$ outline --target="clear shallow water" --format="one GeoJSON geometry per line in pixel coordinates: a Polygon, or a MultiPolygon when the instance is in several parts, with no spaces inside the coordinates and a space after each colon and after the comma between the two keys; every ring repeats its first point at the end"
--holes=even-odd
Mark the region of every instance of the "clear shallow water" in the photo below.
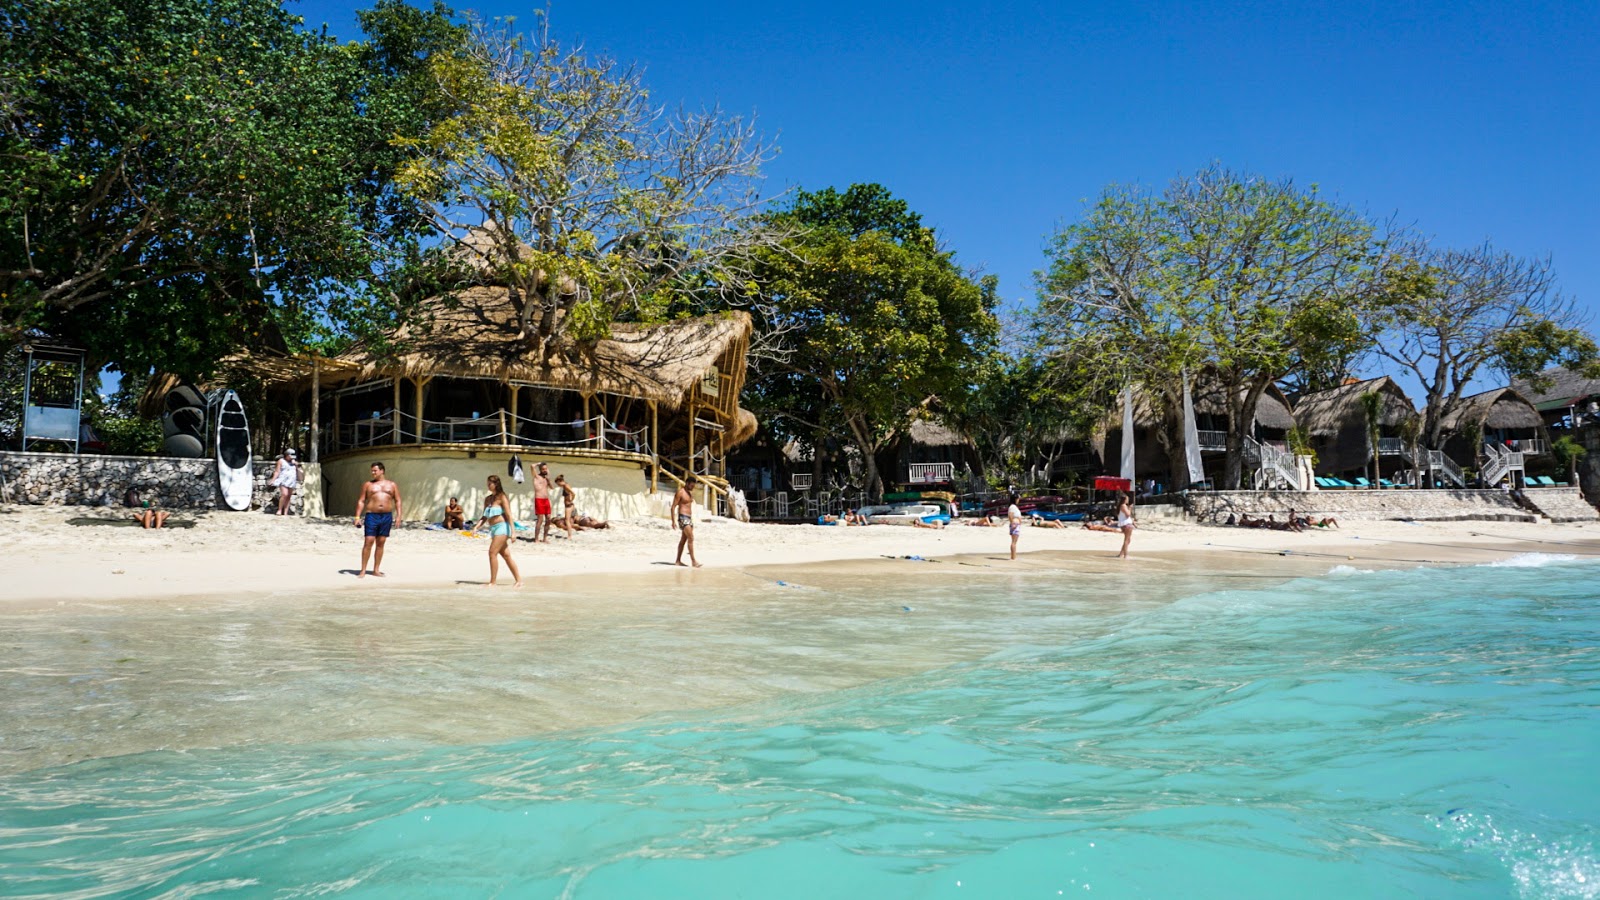
{"type": "MultiPolygon", "coordinates": [[[[1599,897],[1600,612],[1593,565],[1526,556],[1503,566],[1369,573],[1351,570],[1277,585],[1195,574],[976,576],[959,584],[822,576],[804,590],[753,581],[721,617],[679,623],[653,617],[659,609],[690,615],[672,596],[639,606],[593,637],[539,620],[592,653],[617,631],[625,649],[685,656],[683,697],[721,699],[707,712],[647,711],[645,718],[518,739],[440,746],[412,718],[485,698],[528,672],[472,678],[457,670],[464,633],[435,622],[445,664],[408,673],[398,660],[430,657],[415,613],[396,614],[416,635],[403,653],[369,653],[383,677],[363,679],[334,652],[349,642],[328,637],[271,676],[303,696],[299,730],[272,727],[269,709],[294,719],[296,706],[271,692],[237,701],[238,723],[212,722],[205,733],[232,742],[19,770],[0,777],[0,896],[820,896],[1304,896],[1599,897]],[[402,709],[371,718],[345,710],[350,736],[319,739],[340,691],[402,709]],[[1133,594],[1190,593],[1207,580],[1216,589],[1169,603],[1117,601],[1133,594]],[[766,659],[790,632],[796,655],[766,659]],[[757,678],[752,700],[726,684],[757,678]],[[695,674],[725,656],[729,671],[695,674]]],[[[0,685],[23,711],[32,742],[69,741],[38,712],[53,690],[81,740],[129,709],[111,700],[96,713],[64,708],[78,689],[18,669],[38,665],[44,626],[26,622],[0,685]]],[[[211,613],[168,621],[171,682],[185,684],[197,670],[175,663],[218,634],[211,613]]],[[[114,656],[125,646],[84,619],[73,630],[114,656]]],[[[646,675],[596,695],[609,698],[676,669],[638,659],[646,675]]],[[[260,689],[241,671],[215,677],[244,693],[260,689]]],[[[157,706],[151,714],[180,727],[182,709],[157,706]]],[[[584,669],[575,657],[548,663],[559,673],[584,669]]],[[[521,657],[487,648],[487,658],[508,664],[521,657]]],[[[135,708],[165,695],[149,687],[135,708]]]]}

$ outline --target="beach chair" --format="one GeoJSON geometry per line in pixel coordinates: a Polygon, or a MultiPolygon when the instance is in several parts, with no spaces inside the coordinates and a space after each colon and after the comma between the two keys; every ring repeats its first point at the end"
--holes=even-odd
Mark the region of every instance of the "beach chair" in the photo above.
{"type": "Polygon", "coordinates": [[[1355,484],[1353,486],[1361,488],[1371,488],[1372,484],[1364,477],[1358,477],[1354,479],[1355,484]]]}
{"type": "Polygon", "coordinates": [[[1536,476],[1531,479],[1537,486],[1550,487],[1554,487],[1558,485],[1550,476],[1536,476]]]}
{"type": "Polygon", "coordinates": [[[1341,489],[1352,489],[1357,487],[1358,485],[1342,478],[1335,477],[1332,480],[1336,482],[1341,489]]]}

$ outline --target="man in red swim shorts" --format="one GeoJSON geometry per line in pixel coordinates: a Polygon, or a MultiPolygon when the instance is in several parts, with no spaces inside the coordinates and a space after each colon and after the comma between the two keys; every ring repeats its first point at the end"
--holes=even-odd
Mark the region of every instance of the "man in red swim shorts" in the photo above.
{"type": "Polygon", "coordinates": [[[537,542],[548,542],[552,513],[552,506],[550,494],[551,484],[546,463],[540,463],[532,480],[536,519],[533,539],[537,542]]]}

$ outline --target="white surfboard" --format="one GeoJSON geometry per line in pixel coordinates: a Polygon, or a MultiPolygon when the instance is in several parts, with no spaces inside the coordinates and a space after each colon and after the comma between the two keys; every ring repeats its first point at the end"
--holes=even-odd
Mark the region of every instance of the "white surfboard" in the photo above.
{"type": "Polygon", "coordinates": [[[253,478],[250,436],[244,407],[236,392],[229,390],[223,395],[217,420],[216,455],[220,491],[226,506],[232,510],[243,511],[250,508],[253,492],[253,478]]]}

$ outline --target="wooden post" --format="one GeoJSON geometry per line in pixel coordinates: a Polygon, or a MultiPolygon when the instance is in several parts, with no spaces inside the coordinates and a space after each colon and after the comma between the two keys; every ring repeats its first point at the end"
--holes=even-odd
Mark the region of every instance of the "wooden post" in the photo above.
{"type": "MultiPolygon", "coordinates": [[[[520,426],[514,421],[519,414],[520,405],[519,401],[520,385],[514,384],[509,385],[510,395],[510,410],[512,417],[512,426],[520,430],[520,426]]],[[[517,443],[510,440],[508,436],[507,443],[517,443]]]]}
{"type": "Polygon", "coordinates": [[[583,427],[586,429],[590,427],[589,423],[591,414],[590,407],[590,394],[586,392],[582,394],[583,406],[582,414],[583,422],[583,427]]]}
{"type": "Polygon", "coordinates": [[[333,419],[332,424],[333,430],[333,444],[336,451],[339,449],[341,413],[341,395],[336,392],[333,398],[333,419]]]}
{"type": "MultiPolygon", "coordinates": [[[[502,396],[502,401],[497,404],[501,440],[500,444],[504,445],[508,443],[507,436],[507,418],[505,406],[505,398],[502,396]]],[[[503,386],[509,389],[508,384],[503,386]]]]}
{"type": "Polygon", "coordinates": [[[309,459],[310,463],[317,463],[319,459],[320,427],[320,374],[317,354],[313,351],[312,358],[312,382],[310,407],[311,413],[309,459]]]}
{"type": "Polygon", "coordinates": [[[688,474],[695,474],[694,461],[695,404],[692,396],[687,406],[688,420],[687,457],[686,461],[688,474]]]}
{"type": "Polygon", "coordinates": [[[651,418],[650,446],[652,459],[651,476],[651,492],[653,496],[658,490],[659,464],[659,431],[657,423],[658,419],[656,400],[648,400],[651,418]]]}
{"type": "Polygon", "coordinates": [[[419,445],[423,443],[426,430],[423,420],[424,406],[424,394],[425,386],[432,380],[432,376],[418,376],[413,379],[416,390],[416,395],[414,407],[416,424],[416,441],[419,445]]]}
{"type": "Polygon", "coordinates": [[[401,378],[397,374],[393,379],[392,406],[391,416],[392,422],[392,444],[396,445],[400,444],[401,421],[400,414],[401,398],[400,388],[401,378]]]}

